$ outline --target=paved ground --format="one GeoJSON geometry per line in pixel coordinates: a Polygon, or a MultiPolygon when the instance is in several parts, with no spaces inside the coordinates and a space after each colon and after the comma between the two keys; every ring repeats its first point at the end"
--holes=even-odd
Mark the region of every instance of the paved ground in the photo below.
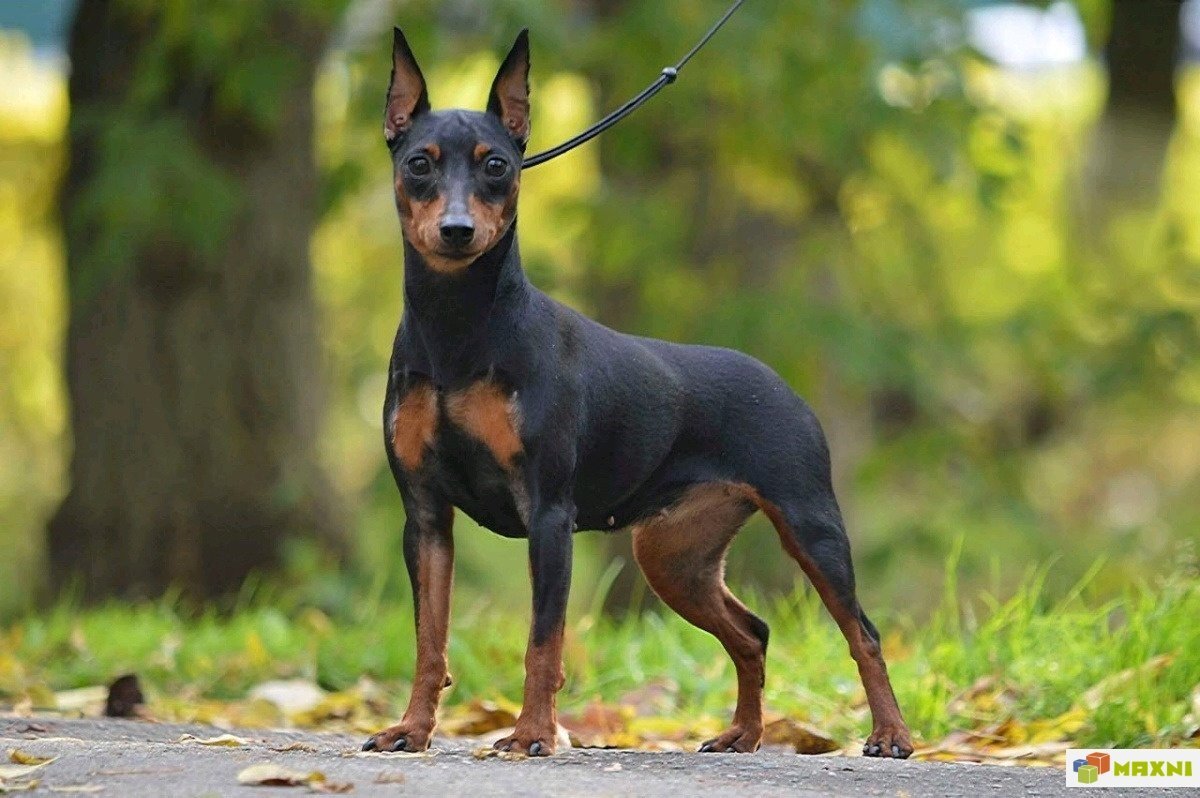
{"type": "MultiPolygon", "coordinates": [[[[0,754],[7,761],[10,748],[34,755],[59,757],[35,773],[41,784],[34,794],[77,792],[134,798],[172,796],[265,796],[309,793],[306,787],[239,786],[237,773],[256,763],[269,762],[300,772],[322,771],[330,783],[353,784],[352,795],[551,796],[789,796],[800,798],[815,796],[1048,796],[1068,793],[1059,769],[890,761],[834,757],[806,757],[783,753],[709,755],[588,750],[571,750],[551,758],[514,761],[474,758],[471,745],[463,741],[437,741],[435,755],[360,754],[357,749],[362,740],[341,735],[250,731],[235,732],[249,743],[235,747],[206,746],[180,737],[186,734],[208,739],[223,732],[214,728],[127,721],[0,718],[0,754]]],[[[1169,795],[1168,791],[1145,791],[1145,795],[1169,795]]]]}

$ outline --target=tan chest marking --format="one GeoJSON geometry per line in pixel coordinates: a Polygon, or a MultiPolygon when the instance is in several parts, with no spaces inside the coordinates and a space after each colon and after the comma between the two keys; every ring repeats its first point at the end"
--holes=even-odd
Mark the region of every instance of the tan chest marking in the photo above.
{"type": "Polygon", "coordinates": [[[451,421],[486,446],[500,465],[506,468],[513,467],[515,457],[523,451],[519,433],[520,419],[519,409],[514,397],[507,396],[495,383],[481,381],[449,396],[446,403],[447,414],[451,421]]]}
{"type": "Polygon", "coordinates": [[[438,409],[436,393],[430,384],[422,384],[412,388],[405,394],[397,408],[393,423],[393,450],[405,469],[413,472],[420,466],[426,450],[432,445],[437,424],[438,409]]]}

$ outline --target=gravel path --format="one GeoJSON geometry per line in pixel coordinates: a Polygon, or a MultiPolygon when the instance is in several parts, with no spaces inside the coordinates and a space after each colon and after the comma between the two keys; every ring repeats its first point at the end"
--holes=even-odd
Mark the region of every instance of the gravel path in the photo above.
{"type": "MultiPolygon", "coordinates": [[[[233,731],[247,743],[233,747],[206,746],[183,735],[209,739],[228,731],[205,727],[108,720],[66,720],[58,718],[17,718],[0,716],[0,751],[7,761],[10,750],[58,758],[29,776],[41,784],[32,794],[79,793],[127,797],[196,796],[277,796],[310,794],[309,787],[241,786],[237,774],[253,764],[268,762],[300,773],[322,772],[327,786],[352,785],[351,795],[552,796],[790,796],[800,798],[811,796],[1047,796],[1078,792],[1065,788],[1062,770],[807,756],[778,753],[708,755],[625,751],[569,750],[551,758],[514,761],[474,758],[472,744],[462,740],[436,740],[432,755],[361,754],[357,736],[293,732],[233,731]]],[[[1169,794],[1165,791],[1145,791],[1146,795],[1169,794]]]]}

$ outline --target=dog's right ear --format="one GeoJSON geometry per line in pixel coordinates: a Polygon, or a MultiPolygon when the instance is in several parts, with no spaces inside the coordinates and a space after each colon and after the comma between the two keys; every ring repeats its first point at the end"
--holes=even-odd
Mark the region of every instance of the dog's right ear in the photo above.
{"type": "Polygon", "coordinates": [[[415,117],[430,110],[430,106],[424,78],[408,43],[401,30],[397,26],[394,30],[393,53],[393,65],[386,103],[384,127],[385,137],[389,145],[409,130],[415,117]]]}

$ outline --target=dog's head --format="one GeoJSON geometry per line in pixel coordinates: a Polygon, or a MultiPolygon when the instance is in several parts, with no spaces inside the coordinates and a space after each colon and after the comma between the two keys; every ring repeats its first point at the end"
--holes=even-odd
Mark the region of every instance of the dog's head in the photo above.
{"type": "Polygon", "coordinates": [[[492,86],[486,112],[459,110],[431,112],[425,80],[403,33],[397,28],[394,32],[393,65],[385,112],[384,133],[393,159],[395,196],[404,236],[434,271],[458,273],[502,239],[514,222],[523,155],[530,131],[528,75],[529,67],[528,33],[523,30],[499,69],[492,86]]]}

